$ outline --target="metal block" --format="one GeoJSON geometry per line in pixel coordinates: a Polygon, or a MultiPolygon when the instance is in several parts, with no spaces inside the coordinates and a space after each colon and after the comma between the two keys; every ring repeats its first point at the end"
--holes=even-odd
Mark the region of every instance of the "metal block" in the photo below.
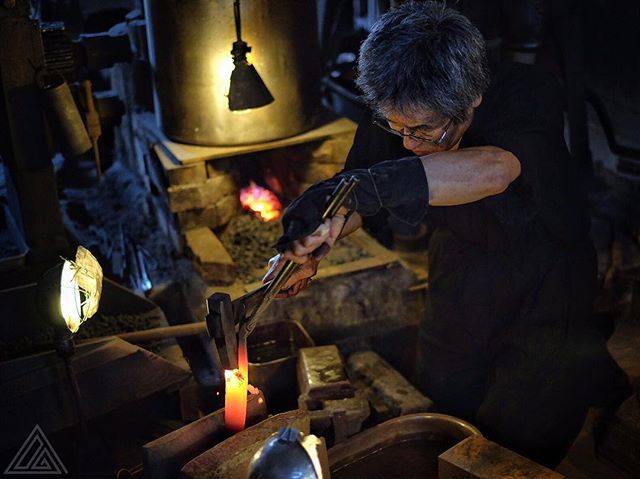
{"type": "Polygon", "coordinates": [[[363,422],[369,417],[370,411],[369,404],[366,398],[360,394],[353,397],[340,399],[314,400],[305,395],[301,395],[298,399],[298,407],[308,413],[311,423],[311,431],[315,434],[333,438],[333,444],[339,443],[361,431],[363,422]]]}
{"type": "Polygon", "coordinates": [[[305,395],[314,400],[341,399],[354,396],[354,390],[346,375],[340,353],[335,345],[329,345],[310,348],[302,348],[299,353],[298,372],[298,384],[301,395],[305,395]]]}

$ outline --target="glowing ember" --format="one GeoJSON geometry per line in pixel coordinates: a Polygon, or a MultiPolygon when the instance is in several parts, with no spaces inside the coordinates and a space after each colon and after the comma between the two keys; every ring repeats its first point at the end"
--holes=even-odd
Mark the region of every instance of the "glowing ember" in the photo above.
{"type": "Polygon", "coordinates": [[[257,185],[252,180],[249,185],[240,191],[240,201],[244,208],[252,211],[258,217],[265,221],[271,221],[279,218],[281,213],[282,207],[280,202],[275,194],[269,190],[257,185]]]}
{"type": "Polygon", "coordinates": [[[248,358],[246,341],[238,343],[238,368],[233,370],[225,370],[225,410],[224,414],[225,426],[230,432],[237,432],[243,430],[245,426],[247,406],[248,378],[248,358]]]}

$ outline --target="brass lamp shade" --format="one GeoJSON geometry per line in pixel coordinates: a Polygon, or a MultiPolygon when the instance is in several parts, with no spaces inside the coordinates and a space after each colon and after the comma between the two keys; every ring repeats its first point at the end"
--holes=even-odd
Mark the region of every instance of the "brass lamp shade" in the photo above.
{"type": "Polygon", "coordinates": [[[244,60],[236,64],[230,79],[229,102],[229,109],[233,111],[262,107],[274,101],[273,97],[253,65],[244,60]]]}
{"type": "Polygon", "coordinates": [[[234,0],[234,21],[237,39],[233,44],[231,52],[233,58],[234,68],[230,78],[229,101],[229,109],[232,111],[243,110],[261,107],[273,102],[273,97],[257,72],[254,66],[250,64],[247,60],[246,54],[250,52],[251,48],[241,37],[241,27],[240,0],[234,0]]]}

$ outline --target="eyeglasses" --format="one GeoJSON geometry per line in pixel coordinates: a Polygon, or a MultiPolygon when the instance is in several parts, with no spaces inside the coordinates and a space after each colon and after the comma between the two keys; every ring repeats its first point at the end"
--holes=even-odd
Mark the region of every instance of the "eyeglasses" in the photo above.
{"type": "Polygon", "coordinates": [[[424,127],[419,126],[414,128],[405,127],[402,131],[400,130],[396,130],[390,127],[386,119],[382,118],[373,118],[373,124],[390,133],[400,137],[407,137],[419,142],[426,143],[435,146],[440,146],[445,142],[450,128],[454,120],[452,117],[446,124],[439,138],[435,140],[430,139],[420,135],[418,131],[424,127]],[[408,130],[408,133],[404,133],[404,130],[408,130]]]}

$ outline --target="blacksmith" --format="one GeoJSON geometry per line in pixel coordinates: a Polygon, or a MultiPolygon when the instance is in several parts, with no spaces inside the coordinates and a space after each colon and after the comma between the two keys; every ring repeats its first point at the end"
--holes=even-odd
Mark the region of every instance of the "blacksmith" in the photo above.
{"type": "Polygon", "coordinates": [[[310,188],[289,207],[283,218],[284,233],[279,242],[280,257],[271,261],[270,279],[284,257],[302,264],[282,295],[296,295],[316,272],[318,260],[310,253],[325,241],[330,244],[368,222],[373,226],[389,219],[415,226],[425,220],[430,229],[428,311],[421,328],[417,363],[419,386],[443,411],[472,421],[488,438],[552,468],[560,461],[580,429],[590,406],[613,406],[629,393],[626,377],[607,352],[604,337],[593,324],[591,310],[597,287],[595,253],[588,235],[589,223],[586,200],[564,140],[561,88],[554,77],[533,66],[508,64],[489,74],[483,37],[464,16],[436,2],[405,3],[384,15],[373,28],[360,50],[357,84],[374,115],[360,124],[343,173],[310,188]],[[361,180],[349,202],[352,215],[321,224],[320,215],[327,197],[344,174],[354,174],[361,180]]]}

